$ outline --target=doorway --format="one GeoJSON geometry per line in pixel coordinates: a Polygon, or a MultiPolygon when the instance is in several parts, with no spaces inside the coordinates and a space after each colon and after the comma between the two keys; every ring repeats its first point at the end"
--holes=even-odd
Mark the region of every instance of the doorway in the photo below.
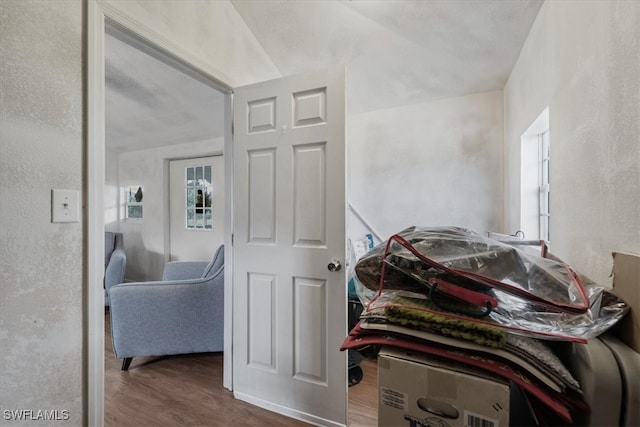
{"type": "Polygon", "coordinates": [[[162,53],[147,45],[142,46],[126,33],[108,25],[105,34],[105,148],[106,156],[104,205],[117,207],[105,213],[105,231],[123,233],[127,258],[127,271],[124,281],[147,281],[160,279],[166,261],[175,260],[207,261],[224,240],[224,165],[221,157],[213,170],[211,162],[205,167],[192,167],[191,187],[197,183],[200,187],[187,190],[184,172],[178,182],[168,181],[174,185],[174,194],[165,186],[166,175],[172,172],[165,167],[167,161],[171,164],[187,157],[199,158],[224,151],[224,95],[216,89],[172,66],[162,53]],[[188,201],[185,192],[207,192],[200,195],[204,202],[212,203],[212,172],[216,173],[216,198],[216,215],[213,217],[213,205],[196,208],[198,194],[193,194],[188,201]],[[140,197],[137,215],[133,218],[126,207],[130,200],[125,195],[132,185],[137,188],[140,197]],[[185,210],[185,201],[194,204],[189,210],[185,210]],[[166,227],[173,222],[174,226],[167,232],[166,227]],[[210,176],[202,175],[205,170],[210,176]]]}
{"type": "MultiPolygon", "coordinates": [[[[89,104],[88,185],[91,196],[88,209],[89,247],[89,326],[89,425],[102,425],[101,414],[103,402],[100,366],[100,359],[104,353],[104,342],[91,335],[104,327],[104,321],[95,310],[100,297],[93,288],[100,274],[99,261],[101,253],[99,245],[104,226],[102,217],[104,166],[104,106],[100,104],[104,97],[103,88],[104,54],[105,4],[90,1],[89,6],[89,104]]],[[[323,87],[294,89],[293,95],[297,109],[295,127],[302,129],[318,124],[327,117],[331,120],[332,110],[325,116],[325,93],[323,87]]],[[[117,27],[145,50],[154,45],[161,52],[168,52],[168,62],[203,80],[207,74],[185,64],[199,62],[184,52],[176,52],[175,46],[168,43],[158,34],[151,34],[143,27],[143,36],[127,34],[127,30],[117,27]]],[[[326,170],[324,164],[325,142],[318,140],[313,142],[311,147],[294,146],[293,152],[298,160],[298,172],[309,170],[324,174],[326,170]]],[[[337,294],[344,290],[345,282],[325,293],[325,286],[314,278],[314,274],[302,272],[298,274],[298,296],[302,304],[311,303],[316,300],[315,296],[323,294],[337,294]]],[[[231,135],[231,100],[230,89],[226,86],[224,151],[226,178],[233,177],[232,171],[233,165],[231,135]]],[[[298,359],[301,380],[322,385],[323,372],[330,372],[323,360],[316,357],[309,359],[315,364],[306,366],[307,359],[298,359]],[[312,377],[313,371],[317,366],[321,369],[320,374],[312,377]]],[[[255,125],[250,131],[260,132],[261,126],[270,126],[269,96],[246,105],[254,111],[255,125]]],[[[232,265],[231,235],[232,201],[227,197],[225,208],[225,261],[232,265]]],[[[308,323],[317,318],[338,318],[346,314],[330,315],[341,306],[344,310],[347,295],[344,291],[340,303],[332,305],[332,311],[325,314],[319,310],[307,313],[300,310],[300,318],[308,323]]],[[[232,272],[225,269],[225,323],[230,328],[233,323],[231,317],[233,281],[227,274],[232,272]]],[[[299,187],[296,208],[301,212],[315,204],[307,203],[308,196],[318,193],[299,187]]],[[[322,247],[321,239],[314,236],[301,235],[297,242],[300,247],[313,245],[322,247]]],[[[298,230],[313,230],[313,221],[301,215],[298,230]]],[[[255,161],[252,166],[259,169],[265,165],[260,151],[250,151],[255,161]]],[[[225,383],[230,385],[232,363],[225,360],[225,383]]],[[[225,356],[230,353],[231,330],[227,329],[225,336],[225,356]]],[[[290,129],[279,126],[272,129],[274,135],[291,134],[290,129]]],[[[336,336],[332,333],[329,348],[337,350],[336,336]]],[[[231,195],[232,183],[225,179],[226,195],[231,195]]],[[[318,269],[324,271],[331,260],[327,259],[323,264],[319,260],[318,269]]],[[[300,334],[298,343],[315,336],[300,334]]],[[[311,202],[323,204],[326,198],[318,198],[311,202]]],[[[346,388],[346,376],[342,376],[342,386],[346,388]]],[[[125,24],[115,24],[109,21],[111,25],[125,27],[125,24]]],[[[322,186],[323,192],[332,186],[322,186]]],[[[304,266],[311,266],[306,262],[299,262],[304,266]]],[[[325,251],[328,258],[333,255],[325,251]]],[[[179,156],[179,149],[173,155],[179,156]]],[[[144,191],[148,195],[148,185],[144,191]]],[[[256,202],[260,197],[252,197],[256,202]]]]}
{"type": "MultiPolygon", "coordinates": [[[[155,33],[140,25],[107,3],[92,1],[87,3],[88,22],[87,41],[87,152],[86,223],[88,252],[86,260],[87,294],[86,330],[87,354],[87,407],[86,424],[99,426],[104,424],[104,357],[105,351],[104,332],[104,295],[102,287],[104,263],[105,198],[110,192],[106,179],[107,157],[112,160],[125,156],[116,151],[108,152],[105,139],[106,105],[105,83],[107,70],[105,40],[108,35],[137,49],[145,54],[219,92],[223,99],[220,113],[222,129],[214,147],[210,140],[203,139],[193,144],[201,146],[199,151],[191,154],[198,156],[218,154],[224,150],[226,144],[231,144],[230,135],[231,87],[198,67],[190,65],[200,63],[192,55],[178,48],[159,34],[155,33]]],[[[144,189],[145,212],[161,213],[161,217],[168,217],[168,204],[164,203],[168,186],[168,171],[158,161],[185,157],[184,147],[189,141],[176,140],[173,146],[164,146],[162,155],[155,158],[142,156],[139,171],[152,171],[155,175],[151,185],[141,185],[144,189]],[[150,192],[155,185],[158,197],[154,199],[150,192]],[[152,167],[145,169],[152,162],[152,167]]],[[[165,238],[154,244],[159,254],[169,253],[162,241],[168,242],[167,230],[157,233],[165,238]]],[[[230,202],[228,197],[222,211],[225,218],[224,230],[230,230],[229,220],[230,202]]],[[[124,197],[120,195],[120,181],[108,182],[116,189],[115,193],[119,199],[116,206],[120,206],[124,197]]],[[[231,372],[225,368],[224,383],[230,384],[231,372]]],[[[141,147],[140,153],[151,154],[153,147],[141,147]]],[[[224,240],[230,247],[231,235],[225,232],[224,240]]],[[[143,85],[141,89],[149,94],[154,90],[143,85]]],[[[137,101],[143,103],[149,99],[138,95],[137,101]]],[[[232,164],[229,159],[225,158],[225,168],[232,164]]],[[[224,191],[228,192],[231,187],[227,182],[224,191]]],[[[148,126],[147,130],[151,133],[154,126],[148,126]]],[[[146,228],[148,218],[140,228],[146,228]]],[[[231,292],[227,292],[225,298],[231,298],[231,292]]],[[[133,221],[128,226],[137,226],[133,221]]],[[[119,165],[115,168],[117,177],[119,165]]],[[[116,67],[109,70],[118,72],[116,67]]]]}

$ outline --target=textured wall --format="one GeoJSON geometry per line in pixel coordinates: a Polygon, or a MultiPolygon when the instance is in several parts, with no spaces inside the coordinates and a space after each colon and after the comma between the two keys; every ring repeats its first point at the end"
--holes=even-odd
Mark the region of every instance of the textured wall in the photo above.
{"type": "Polygon", "coordinates": [[[551,250],[579,270],[604,284],[610,284],[611,251],[628,251],[640,253],[640,78],[640,1],[576,1],[572,2],[545,2],[534,24],[517,63],[504,90],[505,104],[505,150],[506,230],[517,229],[520,213],[519,190],[520,136],[548,104],[549,108],[551,140],[551,250]]]}
{"type": "MultiPolygon", "coordinates": [[[[81,425],[83,420],[83,223],[51,224],[50,204],[52,188],[83,190],[83,181],[82,4],[78,1],[32,1],[2,0],[0,4],[0,91],[1,95],[0,216],[0,288],[0,410],[33,410],[36,418],[38,410],[58,410],[61,417],[68,411],[69,425],[81,425]]],[[[13,425],[14,421],[6,420],[2,411],[2,425],[13,425]]],[[[29,425],[47,425],[51,422],[28,422],[29,425]]]]}
{"type": "MultiPolygon", "coordinates": [[[[72,224],[50,224],[50,190],[54,188],[82,190],[85,183],[83,167],[83,0],[36,1],[0,0],[0,134],[1,140],[0,199],[0,286],[0,410],[66,410],[71,420],[64,425],[81,425],[86,415],[84,411],[85,385],[83,381],[85,352],[83,315],[85,311],[83,229],[83,222],[72,224]]],[[[115,7],[176,43],[209,66],[211,74],[220,71],[220,77],[233,76],[226,83],[244,84],[279,76],[278,72],[230,4],[226,2],[190,2],[187,9],[181,1],[132,1],[119,1],[115,7]]],[[[28,422],[33,425],[51,423],[28,422]]]]}
{"type": "MultiPolygon", "coordinates": [[[[467,227],[481,233],[499,229],[502,224],[502,146],[503,142],[502,91],[491,92],[353,115],[348,118],[348,199],[362,215],[384,238],[411,225],[428,226],[451,225],[467,227]]],[[[362,233],[358,221],[350,216],[349,231],[351,237],[359,238],[362,233]]]]}
{"type": "Polygon", "coordinates": [[[118,178],[118,153],[107,146],[105,152],[105,180],[103,192],[103,205],[105,213],[104,222],[106,231],[111,231],[115,232],[119,231],[119,222],[120,208],[119,206],[121,197],[120,192],[120,184],[118,178]]]}

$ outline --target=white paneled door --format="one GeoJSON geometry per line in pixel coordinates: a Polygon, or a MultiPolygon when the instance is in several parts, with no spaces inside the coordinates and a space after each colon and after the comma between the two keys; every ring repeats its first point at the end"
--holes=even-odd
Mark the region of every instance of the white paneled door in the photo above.
{"type": "Polygon", "coordinates": [[[346,353],[338,351],[346,332],[346,275],[344,267],[336,271],[332,266],[345,261],[345,121],[344,72],[342,68],[283,78],[240,88],[234,93],[234,210],[233,381],[236,397],[281,413],[323,425],[346,425],[346,353]]]}

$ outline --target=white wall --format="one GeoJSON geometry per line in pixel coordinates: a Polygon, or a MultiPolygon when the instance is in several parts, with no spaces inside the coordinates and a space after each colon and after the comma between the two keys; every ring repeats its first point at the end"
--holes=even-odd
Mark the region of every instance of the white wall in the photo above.
{"type": "Polygon", "coordinates": [[[105,150],[105,184],[103,192],[105,219],[105,231],[110,231],[115,232],[119,231],[119,225],[120,211],[119,206],[121,202],[120,187],[118,176],[118,153],[111,149],[107,146],[105,150]]]}
{"type": "MultiPolygon", "coordinates": [[[[85,370],[86,342],[84,273],[86,260],[84,225],[86,219],[83,213],[80,224],[50,224],[50,190],[54,188],[83,190],[86,180],[84,162],[85,151],[83,90],[84,23],[85,2],[76,0],[42,1],[0,0],[0,91],[1,136],[0,175],[0,276],[2,291],[0,295],[0,395],[1,409],[68,410],[70,419],[65,425],[74,426],[84,425],[86,418],[86,381],[85,370]]],[[[277,77],[279,73],[228,2],[189,2],[189,9],[180,1],[130,1],[112,2],[132,18],[150,27],[207,64],[207,71],[220,77],[229,76],[228,84],[245,84],[277,77]]],[[[3,420],[3,425],[18,424],[3,420]]]]}
{"type": "Polygon", "coordinates": [[[505,229],[517,229],[520,216],[520,137],[541,111],[548,105],[551,137],[551,250],[577,269],[603,284],[610,284],[611,251],[640,251],[640,2],[608,1],[544,2],[504,91],[505,119],[505,229]]]}
{"type": "MultiPolygon", "coordinates": [[[[503,117],[502,91],[490,92],[352,115],[348,117],[348,167],[348,199],[360,213],[385,238],[411,225],[424,226],[454,225],[466,227],[481,233],[502,229],[503,197],[502,183],[503,117]]],[[[366,230],[354,216],[349,216],[349,235],[358,239],[366,230]]]]}
{"type": "MultiPolygon", "coordinates": [[[[82,6],[80,2],[21,1],[3,0],[0,5],[0,198],[0,410],[68,410],[68,425],[81,425],[83,421],[84,352],[83,285],[83,223],[51,224],[51,188],[83,191],[83,48],[82,44],[83,24],[82,6]]],[[[3,417],[2,425],[16,425],[3,417]]]]}

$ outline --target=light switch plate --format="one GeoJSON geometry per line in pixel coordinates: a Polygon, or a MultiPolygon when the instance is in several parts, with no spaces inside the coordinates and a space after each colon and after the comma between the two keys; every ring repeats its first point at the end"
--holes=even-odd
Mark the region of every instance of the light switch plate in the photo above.
{"type": "Polygon", "coordinates": [[[70,190],[52,189],[52,223],[68,223],[79,222],[79,190],[70,190]]]}

